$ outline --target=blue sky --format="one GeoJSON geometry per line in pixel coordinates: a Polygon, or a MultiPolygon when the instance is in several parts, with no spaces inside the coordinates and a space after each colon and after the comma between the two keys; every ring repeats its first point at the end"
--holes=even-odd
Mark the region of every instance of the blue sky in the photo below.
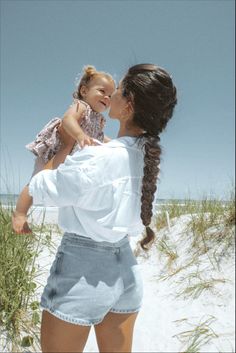
{"type": "MultiPolygon", "coordinates": [[[[165,68],[172,76],[178,90],[179,102],[172,120],[161,137],[163,151],[158,198],[182,198],[189,196],[196,198],[211,194],[224,198],[234,178],[234,31],[234,0],[209,0],[103,1],[65,1],[61,0],[43,1],[7,1],[1,0],[1,161],[1,193],[8,191],[18,192],[29,179],[32,171],[34,157],[24,147],[51,118],[62,115],[70,104],[76,77],[84,65],[93,64],[99,70],[104,70],[114,75],[118,81],[131,65],[143,62],[152,62],[165,68]]],[[[118,124],[108,119],[105,133],[115,139],[118,129],[118,124]]]]}

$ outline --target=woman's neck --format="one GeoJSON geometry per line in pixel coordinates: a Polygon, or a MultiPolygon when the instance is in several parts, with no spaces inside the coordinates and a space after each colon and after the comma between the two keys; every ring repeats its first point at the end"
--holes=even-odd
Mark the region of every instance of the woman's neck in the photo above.
{"type": "Polygon", "coordinates": [[[127,124],[120,124],[120,128],[118,133],[118,137],[129,136],[133,137],[137,137],[141,135],[144,131],[141,128],[133,126],[127,126],[127,124]]]}

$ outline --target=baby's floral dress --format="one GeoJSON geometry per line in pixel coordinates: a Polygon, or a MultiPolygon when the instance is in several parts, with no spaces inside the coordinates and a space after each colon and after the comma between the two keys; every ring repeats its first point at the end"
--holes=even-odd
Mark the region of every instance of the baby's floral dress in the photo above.
{"type": "MultiPolygon", "coordinates": [[[[56,153],[57,153],[61,146],[60,136],[58,130],[60,124],[62,119],[57,117],[49,121],[37,135],[35,140],[26,145],[26,148],[36,155],[37,157],[41,157],[46,164],[56,153]]],[[[104,139],[104,135],[103,131],[105,124],[105,119],[102,114],[97,112],[93,111],[89,104],[81,100],[75,100],[73,104],[84,104],[86,109],[79,124],[83,131],[89,136],[102,142],[104,139]]],[[[70,154],[72,154],[80,148],[76,142],[70,154]]]]}

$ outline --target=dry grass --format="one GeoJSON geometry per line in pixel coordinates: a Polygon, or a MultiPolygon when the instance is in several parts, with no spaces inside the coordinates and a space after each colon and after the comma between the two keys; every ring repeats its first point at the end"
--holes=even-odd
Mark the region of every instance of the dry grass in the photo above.
{"type": "MultiPolygon", "coordinates": [[[[174,299],[191,300],[196,300],[207,292],[212,296],[222,296],[222,286],[228,282],[221,270],[221,265],[227,261],[233,260],[235,247],[235,194],[234,189],[228,201],[224,202],[220,200],[204,199],[200,201],[183,200],[181,204],[174,201],[159,208],[159,212],[154,221],[157,231],[157,238],[155,243],[158,255],[162,260],[167,258],[167,262],[163,267],[163,260],[161,274],[157,280],[166,280],[170,282],[174,299]],[[169,219],[169,228],[166,213],[168,211],[169,219]],[[178,235],[178,229],[182,230],[178,235]]],[[[211,316],[194,324],[190,324],[193,328],[182,332],[175,336],[182,344],[181,353],[196,353],[205,352],[203,347],[213,340],[218,338],[218,336],[211,327],[216,319],[211,316]]]]}
{"type": "Polygon", "coordinates": [[[193,328],[189,330],[185,331],[182,332],[174,336],[178,338],[178,339],[182,344],[182,346],[181,353],[199,353],[203,351],[200,349],[214,339],[218,338],[218,335],[214,332],[212,328],[210,327],[213,322],[216,321],[216,317],[210,316],[209,317],[203,320],[203,319],[197,324],[193,324],[187,323],[191,326],[193,326],[193,328]]]}
{"type": "Polygon", "coordinates": [[[35,292],[39,285],[37,281],[38,271],[36,264],[36,260],[41,251],[43,245],[49,246],[51,238],[51,229],[45,229],[43,222],[41,226],[33,227],[33,235],[15,235],[11,228],[11,207],[7,208],[0,205],[0,281],[1,285],[0,290],[0,335],[4,338],[2,343],[9,351],[16,352],[22,351],[24,347],[30,347],[34,350],[39,350],[39,329],[40,315],[39,304],[35,296],[35,292]]]}

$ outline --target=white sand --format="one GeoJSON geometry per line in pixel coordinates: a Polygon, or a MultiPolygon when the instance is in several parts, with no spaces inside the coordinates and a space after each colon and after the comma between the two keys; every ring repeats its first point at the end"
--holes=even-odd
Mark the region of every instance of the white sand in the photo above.
{"type": "MultiPolygon", "coordinates": [[[[202,345],[200,352],[235,352],[234,345],[234,323],[235,319],[234,290],[234,264],[231,256],[229,260],[223,259],[220,272],[217,270],[209,272],[209,260],[207,255],[202,256],[198,269],[201,273],[202,278],[226,279],[225,283],[220,282],[216,285],[213,293],[209,291],[205,291],[196,299],[175,298],[181,288],[185,288],[188,282],[187,277],[197,269],[196,265],[190,266],[185,270],[180,272],[168,280],[163,280],[157,279],[165,272],[166,259],[159,256],[154,245],[146,258],[141,254],[138,259],[143,277],[144,285],[144,298],[143,305],[136,322],[133,344],[133,352],[183,352],[187,345],[179,341],[175,335],[188,330],[192,330],[200,323],[212,317],[211,328],[218,337],[211,339],[209,343],[202,345]]],[[[175,225],[171,227],[168,235],[173,243],[177,245],[177,252],[179,256],[176,262],[173,266],[173,270],[181,264],[185,264],[192,260],[189,258],[188,243],[181,236],[188,217],[182,215],[175,225]]],[[[45,248],[38,261],[40,267],[45,269],[44,275],[40,278],[40,282],[45,283],[49,269],[54,257],[53,251],[51,253],[45,248]]],[[[98,351],[93,328],[85,348],[85,352],[96,352],[98,351]]],[[[56,223],[57,217],[57,208],[48,208],[46,213],[45,222],[52,223],[56,223]]],[[[33,217],[34,221],[40,222],[42,215],[42,208],[36,208],[33,213],[33,217]]],[[[53,238],[58,245],[61,237],[56,233],[53,233],[53,238]]],[[[135,248],[137,239],[132,238],[131,243],[132,247],[135,248]]]]}

